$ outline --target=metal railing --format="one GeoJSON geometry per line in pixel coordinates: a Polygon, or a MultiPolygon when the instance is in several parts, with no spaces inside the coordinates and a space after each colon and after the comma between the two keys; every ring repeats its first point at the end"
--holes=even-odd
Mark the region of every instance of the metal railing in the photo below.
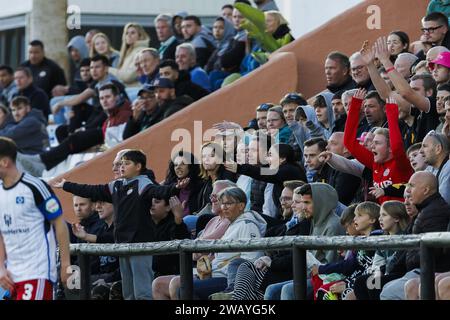
{"type": "Polygon", "coordinates": [[[78,255],[81,275],[80,283],[81,285],[80,300],[89,300],[91,287],[90,278],[90,256],[118,256],[116,257],[147,255],[159,255],[180,254],[180,275],[181,281],[180,296],[182,300],[193,300],[193,280],[192,253],[199,252],[241,252],[287,250],[293,250],[293,276],[295,299],[306,300],[306,287],[307,275],[306,250],[366,249],[370,250],[383,249],[399,250],[410,249],[420,249],[420,277],[421,283],[420,296],[422,300],[435,300],[434,265],[434,248],[450,248],[450,232],[444,233],[433,233],[418,235],[358,237],[343,236],[339,237],[322,237],[308,236],[263,238],[247,240],[181,240],[166,242],[123,244],[71,244],[71,255],[78,255]]]}

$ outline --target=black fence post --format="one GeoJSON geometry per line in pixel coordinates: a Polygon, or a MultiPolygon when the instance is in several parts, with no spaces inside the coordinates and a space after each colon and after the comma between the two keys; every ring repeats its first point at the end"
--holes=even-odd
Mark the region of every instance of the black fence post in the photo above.
{"type": "Polygon", "coordinates": [[[78,259],[80,270],[80,282],[81,286],[80,291],[80,300],[90,300],[91,294],[90,268],[90,255],[78,254],[78,259]]]}
{"type": "Polygon", "coordinates": [[[293,262],[294,288],[295,300],[306,300],[307,292],[307,275],[306,250],[298,247],[294,245],[293,249],[293,262]]]}
{"type": "Polygon", "coordinates": [[[421,269],[420,278],[421,282],[420,291],[420,296],[421,300],[435,300],[435,275],[434,271],[435,269],[435,265],[433,249],[427,246],[421,241],[420,248],[420,271],[421,269]]]}
{"type": "Polygon", "coordinates": [[[180,281],[181,285],[180,288],[180,296],[181,300],[193,300],[193,280],[192,253],[182,251],[180,254],[180,281]]]}

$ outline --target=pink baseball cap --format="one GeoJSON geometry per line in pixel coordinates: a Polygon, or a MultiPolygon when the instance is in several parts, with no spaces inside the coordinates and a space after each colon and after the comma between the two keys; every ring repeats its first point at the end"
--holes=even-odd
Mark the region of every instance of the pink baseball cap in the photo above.
{"type": "Polygon", "coordinates": [[[433,70],[436,64],[441,65],[447,68],[450,68],[450,52],[443,52],[439,54],[439,55],[436,59],[430,62],[429,67],[432,71],[433,70]]]}

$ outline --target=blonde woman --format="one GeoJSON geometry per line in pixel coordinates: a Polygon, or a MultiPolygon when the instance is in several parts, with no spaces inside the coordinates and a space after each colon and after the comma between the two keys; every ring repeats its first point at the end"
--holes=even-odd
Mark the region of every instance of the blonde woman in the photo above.
{"type": "MultiPolygon", "coordinates": [[[[280,12],[273,10],[263,13],[265,14],[266,32],[272,35],[275,39],[279,39],[283,38],[286,34],[290,34],[290,29],[288,26],[288,21],[284,18],[280,12]]],[[[292,35],[291,36],[291,41],[294,39],[292,35]]]]}
{"type": "Polygon", "coordinates": [[[118,67],[120,58],[120,53],[111,46],[110,40],[106,34],[102,33],[98,33],[93,37],[92,42],[92,46],[90,50],[90,56],[91,58],[97,55],[97,54],[106,56],[110,61],[111,67],[116,68],[118,67]]]}
{"type": "Polygon", "coordinates": [[[130,23],[125,26],[122,38],[122,46],[120,52],[120,60],[117,68],[109,68],[109,73],[117,77],[128,87],[134,87],[139,85],[135,66],[135,59],[137,54],[143,49],[148,47],[150,38],[142,26],[135,23],[130,23]]]}

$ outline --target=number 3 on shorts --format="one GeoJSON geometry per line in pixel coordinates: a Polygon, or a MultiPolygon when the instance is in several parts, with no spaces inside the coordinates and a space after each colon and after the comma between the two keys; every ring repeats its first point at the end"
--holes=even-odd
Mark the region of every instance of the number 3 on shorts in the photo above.
{"type": "Polygon", "coordinates": [[[27,284],[24,285],[24,292],[22,296],[22,300],[31,300],[33,296],[33,292],[34,288],[32,284],[27,283],[27,284]]]}

